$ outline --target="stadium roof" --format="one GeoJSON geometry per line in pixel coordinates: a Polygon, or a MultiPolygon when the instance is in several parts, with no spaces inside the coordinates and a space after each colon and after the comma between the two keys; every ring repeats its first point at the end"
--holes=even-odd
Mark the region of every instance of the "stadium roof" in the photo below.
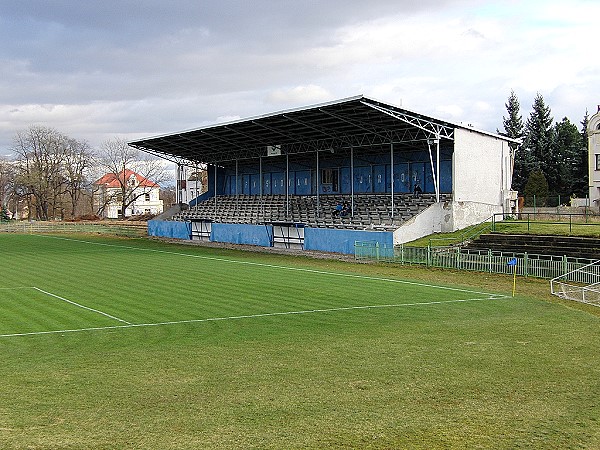
{"type": "Polygon", "coordinates": [[[505,140],[515,142],[508,138],[428,116],[374,100],[361,95],[335,101],[224,123],[212,125],[196,129],[148,138],[130,142],[132,147],[178,162],[184,160],[214,164],[243,159],[252,159],[267,155],[268,150],[273,154],[288,155],[354,147],[379,147],[393,143],[396,149],[407,149],[425,146],[428,139],[454,140],[454,128],[465,128],[505,140]]]}

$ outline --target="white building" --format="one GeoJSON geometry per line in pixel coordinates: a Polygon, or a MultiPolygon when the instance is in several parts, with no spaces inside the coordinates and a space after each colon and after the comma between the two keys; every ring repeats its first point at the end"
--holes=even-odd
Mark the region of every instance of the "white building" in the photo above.
{"type": "Polygon", "coordinates": [[[163,201],[159,199],[160,191],[160,186],[137,173],[126,169],[117,175],[113,173],[108,173],[93,183],[96,188],[95,197],[95,204],[96,210],[100,212],[103,217],[113,219],[135,215],[148,214],[161,214],[163,211],[163,201]],[[123,193],[126,200],[127,205],[124,215],[122,210],[123,198],[123,193]]]}
{"type": "Polygon", "coordinates": [[[598,211],[600,208],[600,104],[598,107],[598,112],[591,117],[588,123],[588,137],[589,173],[589,190],[590,206],[598,211]]]}
{"type": "Polygon", "coordinates": [[[205,168],[193,167],[182,165],[178,167],[178,174],[177,183],[178,197],[177,199],[178,203],[184,203],[189,204],[189,202],[207,191],[207,173],[205,168]]]}

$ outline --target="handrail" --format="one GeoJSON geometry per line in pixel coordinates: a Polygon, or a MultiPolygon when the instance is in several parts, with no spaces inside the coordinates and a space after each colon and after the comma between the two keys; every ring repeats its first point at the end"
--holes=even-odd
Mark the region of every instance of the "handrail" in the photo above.
{"type": "Polygon", "coordinates": [[[531,231],[531,227],[536,224],[555,225],[569,225],[569,233],[573,233],[573,226],[598,226],[600,231],[600,221],[589,221],[596,216],[588,213],[568,213],[533,212],[521,213],[516,213],[518,214],[497,213],[492,216],[492,231],[496,231],[496,227],[497,223],[501,222],[506,225],[513,224],[527,224],[527,231],[531,231]],[[542,220],[545,218],[550,218],[555,216],[559,220],[542,220]],[[576,220],[581,217],[583,221],[576,220]],[[560,218],[566,218],[561,222],[560,218]],[[496,219],[499,217],[501,220],[496,219]]]}

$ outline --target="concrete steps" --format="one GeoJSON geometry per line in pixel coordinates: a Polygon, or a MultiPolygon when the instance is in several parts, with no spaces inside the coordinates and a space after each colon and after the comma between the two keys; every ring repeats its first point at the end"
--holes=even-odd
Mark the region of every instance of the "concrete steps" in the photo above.
{"type": "Polygon", "coordinates": [[[525,253],[543,255],[564,256],[600,260],[600,239],[596,238],[569,236],[539,235],[528,235],[510,234],[490,233],[488,234],[483,234],[477,239],[468,244],[465,248],[477,250],[486,250],[499,251],[513,253],[525,253]]]}

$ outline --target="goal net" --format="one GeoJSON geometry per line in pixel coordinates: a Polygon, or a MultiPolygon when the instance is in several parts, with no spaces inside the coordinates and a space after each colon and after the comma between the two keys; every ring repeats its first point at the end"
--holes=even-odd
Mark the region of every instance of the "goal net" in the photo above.
{"type": "Polygon", "coordinates": [[[595,262],[581,267],[551,280],[551,290],[552,294],[562,298],[573,300],[598,306],[600,306],[600,261],[595,262]]]}

